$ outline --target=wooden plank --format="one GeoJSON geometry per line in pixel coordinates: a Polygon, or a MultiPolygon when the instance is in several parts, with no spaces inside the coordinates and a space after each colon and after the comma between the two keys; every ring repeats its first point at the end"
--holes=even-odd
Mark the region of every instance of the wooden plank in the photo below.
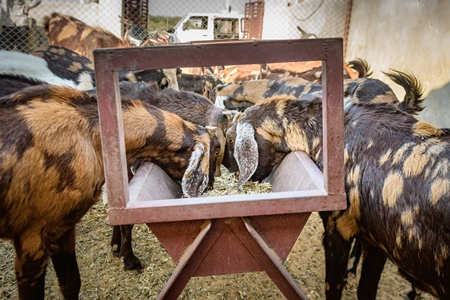
{"type": "MultiPolygon", "coordinates": [[[[342,209],[346,207],[344,184],[343,155],[342,63],[342,38],[326,39],[258,41],[246,42],[241,41],[137,48],[102,48],[94,51],[99,109],[107,191],[109,202],[109,215],[111,224],[145,223],[178,220],[263,215],[274,213],[282,214],[289,213],[342,209]],[[254,195],[183,199],[182,203],[177,199],[171,199],[155,201],[141,201],[137,199],[129,203],[129,197],[126,174],[126,169],[117,78],[117,71],[126,70],[205,66],[298,61],[311,61],[322,60],[324,77],[323,109],[324,123],[324,147],[323,151],[324,163],[324,188],[303,191],[281,192],[254,195]]],[[[282,190],[289,189],[283,186],[282,190]]]]}

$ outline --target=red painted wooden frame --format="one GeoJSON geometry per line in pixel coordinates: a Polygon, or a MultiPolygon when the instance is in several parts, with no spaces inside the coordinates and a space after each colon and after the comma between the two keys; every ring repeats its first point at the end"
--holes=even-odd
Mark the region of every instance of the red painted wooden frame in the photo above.
{"type": "Polygon", "coordinates": [[[311,212],[318,211],[346,209],[346,202],[344,186],[343,119],[343,61],[342,38],[331,39],[225,42],[143,48],[109,49],[96,49],[94,55],[104,163],[107,188],[109,221],[111,225],[146,223],[178,265],[156,299],[177,299],[192,276],[201,276],[260,271],[265,271],[288,299],[307,299],[307,297],[282,265],[304,226],[311,212]],[[323,151],[324,167],[323,174],[304,152],[289,153],[271,177],[272,193],[261,194],[179,199],[179,187],[160,169],[152,163],[145,163],[138,169],[129,186],[128,183],[117,71],[125,70],[150,69],[300,61],[322,60],[323,70],[323,151]]]}
{"type": "Polygon", "coordinates": [[[324,39],[256,41],[244,41],[187,45],[183,44],[179,45],[137,48],[104,48],[94,50],[94,57],[104,163],[107,190],[109,223],[115,225],[121,224],[162,222],[178,220],[212,219],[239,216],[247,216],[344,209],[346,205],[344,185],[343,122],[342,94],[343,90],[343,54],[341,38],[324,39]],[[129,70],[247,64],[258,63],[306,61],[321,60],[323,67],[323,127],[324,189],[315,191],[299,191],[251,195],[225,196],[205,198],[171,199],[156,203],[149,201],[130,201],[128,185],[119,90],[117,71],[129,70]]]}

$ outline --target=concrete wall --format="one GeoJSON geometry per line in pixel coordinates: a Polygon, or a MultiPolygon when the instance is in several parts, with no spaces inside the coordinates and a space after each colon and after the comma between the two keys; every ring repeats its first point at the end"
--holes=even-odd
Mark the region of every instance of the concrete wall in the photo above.
{"type": "Polygon", "coordinates": [[[308,33],[313,34],[317,37],[324,37],[343,36],[345,21],[345,17],[347,0],[335,0],[331,1],[315,0],[302,1],[294,0],[265,0],[262,35],[262,39],[292,39],[303,38],[301,32],[297,30],[296,26],[301,26],[302,29],[308,33]]]}
{"type": "Polygon", "coordinates": [[[398,97],[404,98],[404,91],[387,78],[381,71],[387,71],[391,68],[406,72],[411,72],[422,82],[427,98],[425,102],[426,108],[418,117],[441,127],[450,127],[450,14],[450,0],[353,0],[345,60],[349,60],[358,57],[366,59],[374,72],[373,77],[382,80],[390,85],[398,97]]]}

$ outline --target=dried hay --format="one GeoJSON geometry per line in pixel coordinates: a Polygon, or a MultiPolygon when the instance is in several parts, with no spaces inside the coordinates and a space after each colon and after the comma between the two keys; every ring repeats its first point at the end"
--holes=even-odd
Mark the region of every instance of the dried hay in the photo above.
{"type": "Polygon", "coordinates": [[[222,165],[221,170],[222,176],[215,178],[214,186],[213,190],[206,191],[202,196],[222,196],[229,195],[248,194],[269,193],[271,190],[271,183],[246,182],[242,187],[241,191],[237,191],[238,181],[237,174],[231,173],[226,169],[222,165]]]}

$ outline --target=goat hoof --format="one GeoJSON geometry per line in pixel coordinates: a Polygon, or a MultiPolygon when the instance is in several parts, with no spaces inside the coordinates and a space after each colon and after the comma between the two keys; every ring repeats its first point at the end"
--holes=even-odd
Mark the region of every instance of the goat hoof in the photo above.
{"type": "Polygon", "coordinates": [[[408,292],[405,297],[404,299],[407,300],[411,300],[420,299],[420,297],[418,293],[416,291],[414,287],[412,287],[408,292]]]}
{"type": "Polygon", "coordinates": [[[125,269],[125,272],[130,275],[137,275],[141,273],[141,269],[131,269],[129,270],[125,269]]]}
{"type": "Polygon", "coordinates": [[[113,246],[112,244],[111,250],[114,256],[119,257],[121,257],[121,254],[120,249],[118,244],[114,244],[113,246]]]}
{"type": "Polygon", "coordinates": [[[124,262],[124,271],[131,274],[140,274],[142,270],[142,266],[138,258],[134,257],[136,258],[131,259],[131,261],[124,262]]]}

